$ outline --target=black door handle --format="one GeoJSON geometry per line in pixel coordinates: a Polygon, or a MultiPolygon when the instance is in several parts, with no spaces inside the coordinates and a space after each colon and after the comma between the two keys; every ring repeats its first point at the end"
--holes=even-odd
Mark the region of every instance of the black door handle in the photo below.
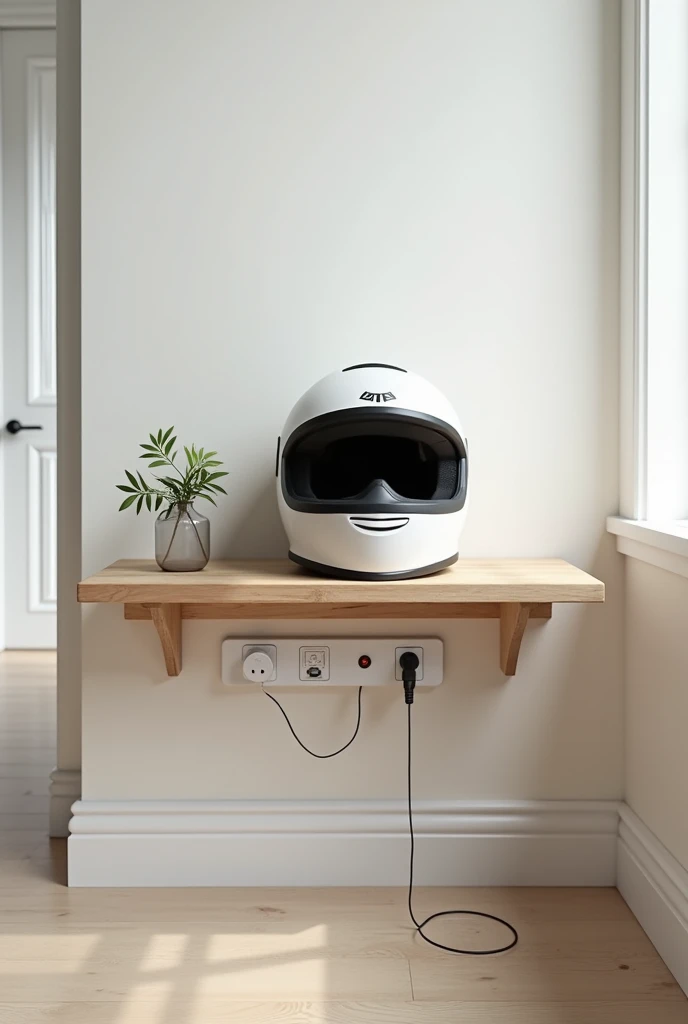
{"type": "Polygon", "coordinates": [[[23,430],[37,430],[44,429],[39,425],[24,425],[15,419],[11,419],[6,424],[6,430],[11,434],[16,434],[23,430]]]}

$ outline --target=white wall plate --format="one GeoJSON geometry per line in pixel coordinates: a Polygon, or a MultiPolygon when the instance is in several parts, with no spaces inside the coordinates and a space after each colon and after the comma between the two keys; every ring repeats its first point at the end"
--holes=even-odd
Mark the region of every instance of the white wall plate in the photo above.
{"type": "Polygon", "coordinates": [[[417,687],[439,686],[443,679],[443,641],[437,638],[340,638],[282,638],[266,637],[256,638],[230,637],[222,642],[222,681],[227,685],[260,686],[247,681],[243,673],[243,660],[246,651],[256,647],[266,650],[274,645],[276,660],[274,676],[270,681],[270,686],[315,686],[320,688],[338,686],[400,686],[401,672],[398,666],[398,655],[405,650],[413,650],[419,655],[420,663],[417,672],[417,687]],[[362,667],[358,659],[370,659],[369,667],[362,667]],[[320,675],[309,676],[308,671],[315,668],[320,670],[320,675]]]}

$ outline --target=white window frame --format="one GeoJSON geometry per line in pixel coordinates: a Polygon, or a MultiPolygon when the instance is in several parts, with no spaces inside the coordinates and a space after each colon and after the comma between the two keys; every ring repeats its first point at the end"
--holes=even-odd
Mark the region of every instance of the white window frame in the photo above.
{"type": "Polygon", "coordinates": [[[624,0],[622,7],[622,52],[620,340],[620,515],[608,518],[608,530],[617,536],[617,546],[620,552],[688,577],[688,308],[673,300],[680,274],[688,281],[688,205],[674,217],[679,184],[688,195],[688,145],[685,154],[677,142],[688,121],[688,48],[671,62],[664,40],[672,18],[688,18],[685,0],[624,0]],[[687,467],[682,478],[670,469],[678,463],[687,467]],[[662,43],[662,61],[652,58],[662,43]]]}

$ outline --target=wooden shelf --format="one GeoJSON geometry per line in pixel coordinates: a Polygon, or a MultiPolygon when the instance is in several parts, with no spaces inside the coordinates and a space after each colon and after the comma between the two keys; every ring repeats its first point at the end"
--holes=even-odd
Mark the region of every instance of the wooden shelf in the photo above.
{"type": "Polygon", "coordinates": [[[213,561],[200,573],[165,573],[151,560],[121,560],[78,584],[78,600],[83,603],[122,603],[126,619],[151,619],[158,630],[169,675],[179,675],[182,663],[181,619],[297,619],[500,618],[500,664],[506,676],[515,674],[523,632],[530,618],[549,619],[553,603],[603,602],[605,584],[561,559],[464,559],[436,575],[418,579],[379,583],[329,579],[313,576],[287,560],[213,561]]]}

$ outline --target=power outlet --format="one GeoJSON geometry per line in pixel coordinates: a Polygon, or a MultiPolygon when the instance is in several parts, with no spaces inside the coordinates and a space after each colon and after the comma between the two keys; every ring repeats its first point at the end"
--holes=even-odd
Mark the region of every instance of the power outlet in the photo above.
{"type": "Polygon", "coordinates": [[[319,680],[324,681],[329,681],[330,675],[330,652],[329,647],[301,647],[299,653],[299,677],[301,681],[310,682],[319,680]]]}
{"type": "Polygon", "coordinates": [[[277,677],[277,647],[273,644],[250,644],[242,646],[242,659],[244,680],[261,683],[274,682],[277,677]],[[260,654],[268,657],[262,659],[254,659],[250,656],[260,654]]]}
{"type": "Polygon", "coordinates": [[[408,651],[416,654],[419,660],[419,664],[416,673],[416,682],[422,682],[424,677],[424,647],[419,647],[409,646],[407,647],[398,647],[395,649],[396,681],[402,681],[402,669],[400,663],[400,659],[402,654],[408,651]]]}

